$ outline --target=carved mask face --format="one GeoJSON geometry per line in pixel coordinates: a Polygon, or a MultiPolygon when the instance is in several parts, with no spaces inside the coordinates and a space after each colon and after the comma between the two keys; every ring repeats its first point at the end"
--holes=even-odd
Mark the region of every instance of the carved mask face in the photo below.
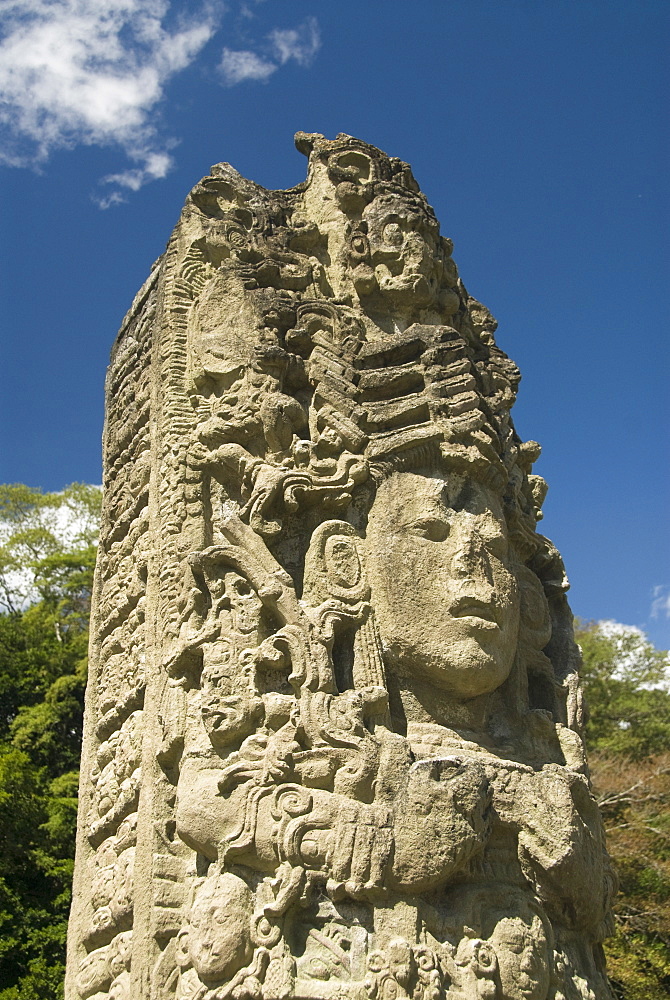
{"type": "Polygon", "coordinates": [[[369,519],[366,544],[368,572],[374,607],[388,664],[411,676],[419,675],[465,700],[495,690],[509,675],[516,648],[519,616],[518,586],[510,570],[507,531],[498,496],[472,478],[428,472],[422,473],[397,472],[380,485],[369,519]]]}
{"type": "Polygon", "coordinates": [[[489,940],[497,955],[503,1000],[545,1000],[548,992],[550,978],[548,957],[548,945],[545,932],[541,921],[536,915],[523,918],[519,916],[502,918],[497,924],[489,940]]]}
{"type": "Polygon", "coordinates": [[[194,968],[203,982],[216,981],[231,976],[250,959],[251,951],[249,932],[251,909],[251,892],[241,879],[230,873],[207,880],[198,892],[189,916],[188,933],[188,954],[194,968]]]}
{"type": "Polygon", "coordinates": [[[424,212],[399,199],[384,199],[383,205],[374,201],[364,215],[368,225],[368,236],[371,263],[380,292],[396,303],[410,302],[414,305],[424,306],[432,299],[436,288],[436,255],[438,251],[438,234],[437,227],[424,212]]]}

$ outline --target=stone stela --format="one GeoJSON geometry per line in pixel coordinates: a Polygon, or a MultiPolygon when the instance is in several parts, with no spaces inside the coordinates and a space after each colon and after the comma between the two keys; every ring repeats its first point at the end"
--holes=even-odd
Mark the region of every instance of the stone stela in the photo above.
{"type": "Polygon", "coordinates": [[[122,323],[108,372],[103,517],[93,612],[74,898],[69,937],[67,1000],[600,1000],[611,997],[601,959],[614,884],[580,738],[583,717],[565,571],[555,546],[535,530],[547,484],[530,470],[541,448],[518,437],[510,417],[520,372],[494,342],[495,319],[464,287],[435,217],[406,164],[353,137],[297,133],[296,144],[309,160],[307,181],[287,191],[268,191],[220,163],[191,191],[172,238],[122,323]]]}

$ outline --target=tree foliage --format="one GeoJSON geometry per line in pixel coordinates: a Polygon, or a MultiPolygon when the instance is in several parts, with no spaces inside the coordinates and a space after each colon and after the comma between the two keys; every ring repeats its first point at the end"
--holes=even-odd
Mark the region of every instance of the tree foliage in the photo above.
{"type": "Polygon", "coordinates": [[[37,600],[69,602],[72,615],[87,608],[90,597],[91,571],[94,564],[100,505],[100,488],[75,482],[59,493],[43,492],[21,484],[0,484],[0,606],[9,613],[19,611],[37,600]]]}
{"type": "Polygon", "coordinates": [[[47,494],[18,485],[0,487],[0,623],[0,1000],[59,1000],[62,996],[65,942],[73,862],[79,762],[88,637],[88,623],[100,490],[76,483],[59,494],[47,494]]]}
{"type": "Polygon", "coordinates": [[[590,714],[586,732],[594,789],[604,818],[608,836],[608,847],[620,879],[620,893],[615,905],[616,934],[606,944],[609,972],[618,995],[626,1000],[660,1000],[670,995],[670,715],[669,666],[667,653],[655,649],[640,630],[594,622],[578,623],[577,638],[583,653],[582,677],[590,714]]]}
{"type": "Polygon", "coordinates": [[[639,629],[620,626],[610,622],[596,623],[579,623],[577,638],[582,650],[583,661],[581,674],[589,713],[586,735],[589,748],[633,759],[640,759],[670,749],[670,694],[668,683],[670,662],[667,653],[656,649],[639,629]]]}

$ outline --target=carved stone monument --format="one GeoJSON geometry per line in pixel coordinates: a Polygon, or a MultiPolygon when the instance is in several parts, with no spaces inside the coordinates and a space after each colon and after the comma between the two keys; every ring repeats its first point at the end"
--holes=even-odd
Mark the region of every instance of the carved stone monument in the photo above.
{"type": "Polygon", "coordinates": [[[494,341],[495,320],[460,281],[451,250],[407,165],[352,137],[297,134],[297,147],[310,158],[307,181],[288,191],[267,191],[221,163],[192,190],[170,242],[125,319],[113,352],[107,387],[104,512],[96,586],[67,990],[67,1000],[596,1000],[610,997],[601,957],[613,884],[580,737],[582,713],[565,573],[557,549],[536,530],[546,483],[530,472],[540,446],[520,440],[509,417],[520,373],[494,341]]]}

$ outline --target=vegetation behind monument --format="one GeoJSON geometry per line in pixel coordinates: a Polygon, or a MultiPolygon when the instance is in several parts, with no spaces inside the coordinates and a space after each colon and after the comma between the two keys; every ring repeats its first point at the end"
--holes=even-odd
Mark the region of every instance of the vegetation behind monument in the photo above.
{"type": "Polygon", "coordinates": [[[45,494],[21,485],[0,486],[0,601],[3,607],[0,616],[0,996],[5,1000],[48,1000],[62,996],[63,964],[73,862],[79,764],[88,636],[88,616],[94,564],[100,492],[96,487],[74,484],[59,494],[45,494]]]}
{"type": "MultiPolygon", "coordinates": [[[[95,554],[94,537],[99,490],[75,484],[59,494],[44,494],[20,485],[0,487],[0,514],[7,527],[0,549],[0,585],[3,595],[0,634],[0,1000],[55,1000],[62,997],[63,959],[72,868],[90,594],[95,554]],[[73,526],[53,515],[69,511],[75,515],[73,526]]],[[[666,688],[668,659],[635,630],[603,626],[595,622],[581,623],[577,634],[584,656],[582,676],[590,708],[587,736],[595,790],[608,827],[608,843],[622,884],[616,908],[617,934],[607,945],[610,975],[620,996],[636,1000],[661,1000],[670,986],[670,695],[666,688]]]]}

